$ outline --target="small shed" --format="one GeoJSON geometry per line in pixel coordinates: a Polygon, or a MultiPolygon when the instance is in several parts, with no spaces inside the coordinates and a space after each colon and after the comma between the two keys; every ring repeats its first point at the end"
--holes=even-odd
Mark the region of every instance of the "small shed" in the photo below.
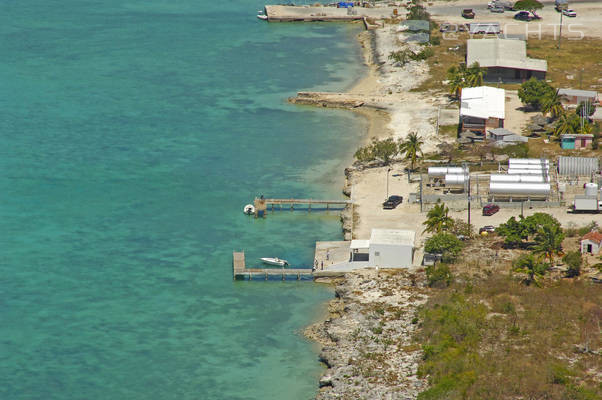
{"type": "Polygon", "coordinates": [[[591,254],[598,254],[602,246],[602,233],[592,231],[584,235],[580,241],[581,251],[582,254],[590,253],[591,254]]]}
{"type": "Polygon", "coordinates": [[[593,134],[560,134],[561,144],[561,149],[576,149],[587,148],[591,146],[593,139],[593,134]]]}
{"type": "Polygon", "coordinates": [[[509,145],[528,142],[528,138],[514,133],[504,128],[495,128],[487,130],[489,139],[493,142],[496,147],[501,147],[509,145]]]}
{"type": "Polygon", "coordinates": [[[576,106],[580,103],[586,101],[594,105],[598,104],[599,99],[596,91],[581,90],[575,89],[568,89],[562,88],[558,90],[558,95],[561,99],[562,104],[566,106],[576,106]]]}

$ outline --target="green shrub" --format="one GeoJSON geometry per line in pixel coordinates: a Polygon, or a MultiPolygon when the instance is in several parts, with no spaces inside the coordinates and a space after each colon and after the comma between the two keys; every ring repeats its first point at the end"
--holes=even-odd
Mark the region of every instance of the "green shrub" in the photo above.
{"type": "Polygon", "coordinates": [[[438,233],[427,240],[425,244],[425,252],[442,254],[442,261],[445,263],[454,263],[463,247],[463,243],[455,235],[447,233],[438,233]]]}
{"type": "Polygon", "coordinates": [[[447,264],[440,263],[433,266],[426,267],[426,274],[428,285],[430,287],[442,288],[449,286],[453,280],[453,276],[451,270],[447,264]]]}
{"type": "Polygon", "coordinates": [[[533,77],[527,81],[522,84],[518,91],[518,97],[523,103],[528,105],[535,109],[540,109],[542,100],[547,96],[554,93],[555,91],[553,87],[543,80],[538,80],[533,77]]]}
{"type": "Polygon", "coordinates": [[[579,251],[570,251],[561,259],[567,264],[568,268],[566,273],[567,277],[575,277],[580,275],[582,262],[583,262],[581,254],[579,251]]]}

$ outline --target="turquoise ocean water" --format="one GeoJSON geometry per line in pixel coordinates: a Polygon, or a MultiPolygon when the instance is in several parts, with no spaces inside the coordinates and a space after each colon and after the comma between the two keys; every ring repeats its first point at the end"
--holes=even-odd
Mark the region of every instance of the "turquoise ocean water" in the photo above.
{"type": "Polygon", "coordinates": [[[314,240],[340,240],[340,224],[336,213],[281,212],[261,221],[245,217],[240,211],[256,195],[340,198],[343,167],[366,124],[350,113],[291,106],[284,100],[301,88],[344,89],[361,73],[355,36],[360,27],[335,24],[267,24],[253,17],[263,2],[236,0],[215,3],[187,0],[166,1],[6,0],[0,4],[0,356],[0,399],[308,399],[314,395],[320,370],[314,345],[303,338],[300,331],[318,315],[322,303],[333,296],[329,288],[306,282],[232,282],[231,277],[231,250],[244,249],[251,264],[262,256],[281,256],[296,266],[311,266],[314,240]]]}

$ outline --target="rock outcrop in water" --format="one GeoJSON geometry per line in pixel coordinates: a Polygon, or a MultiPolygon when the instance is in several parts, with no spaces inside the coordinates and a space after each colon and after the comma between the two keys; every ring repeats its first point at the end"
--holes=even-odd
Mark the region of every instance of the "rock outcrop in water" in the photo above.
{"type": "Polygon", "coordinates": [[[328,367],[319,382],[320,390],[316,399],[414,399],[426,386],[426,380],[416,377],[416,371],[422,354],[420,347],[412,343],[412,336],[416,328],[415,321],[417,307],[426,301],[423,278],[404,270],[364,270],[347,274],[336,286],[336,298],[329,303],[329,319],[306,328],[306,335],[322,344],[320,359],[328,367]]]}

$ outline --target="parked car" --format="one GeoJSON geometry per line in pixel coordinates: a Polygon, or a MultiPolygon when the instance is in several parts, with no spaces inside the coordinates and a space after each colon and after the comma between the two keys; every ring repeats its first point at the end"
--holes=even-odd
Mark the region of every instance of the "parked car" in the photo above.
{"type": "Polygon", "coordinates": [[[491,225],[486,225],[488,226],[484,226],[479,229],[479,234],[483,234],[485,231],[488,235],[488,233],[494,233],[495,231],[495,227],[491,225]]]}
{"type": "Polygon", "coordinates": [[[563,15],[569,17],[576,17],[577,15],[575,11],[571,9],[563,9],[562,12],[563,15]]]}
{"type": "Polygon", "coordinates": [[[484,216],[489,216],[493,215],[499,211],[499,206],[495,204],[488,204],[483,207],[482,214],[484,216]]]}
{"type": "Polygon", "coordinates": [[[475,14],[473,10],[474,9],[463,9],[461,14],[462,16],[463,17],[469,19],[473,19],[475,18],[475,14]]]}
{"type": "Polygon", "coordinates": [[[391,195],[383,204],[383,209],[393,209],[397,207],[397,205],[401,204],[403,200],[403,196],[391,195]]]}
{"type": "Polygon", "coordinates": [[[517,20],[527,21],[531,21],[532,17],[530,15],[528,11],[521,11],[514,15],[514,19],[517,20]]]}
{"type": "Polygon", "coordinates": [[[493,6],[495,7],[490,8],[490,12],[495,13],[504,13],[504,8],[500,6],[493,6]]]}

